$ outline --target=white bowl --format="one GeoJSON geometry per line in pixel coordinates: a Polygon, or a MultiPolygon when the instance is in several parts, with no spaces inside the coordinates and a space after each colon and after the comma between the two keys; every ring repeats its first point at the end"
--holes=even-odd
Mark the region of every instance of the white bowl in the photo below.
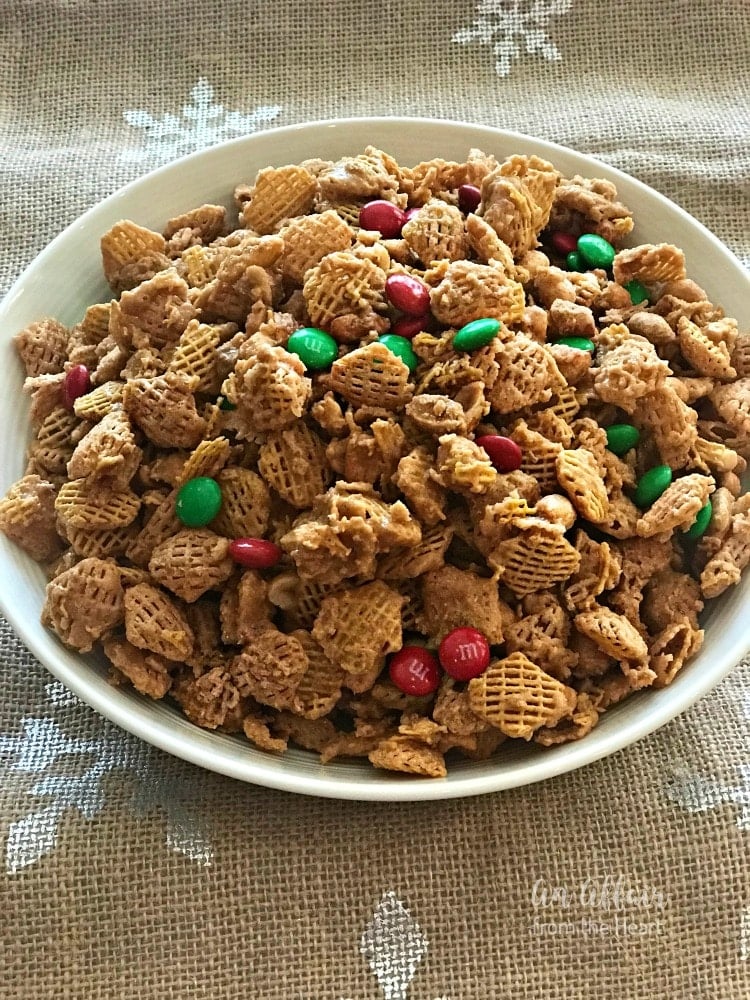
{"type": "MultiPolygon", "coordinates": [[[[689,275],[744,326],[750,325],[750,279],[738,261],[708,230],[660,194],[594,158],[520,134],[448,121],[389,118],[326,121],[272,130],[217,146],[172,163],[128,185],[83,215],[52,242],[18,280],[0,307],[1,346],[0,387],[0,495],[24,472],[24,446],[29,439],[27,399],[21,394],[22,370],[10,337],[36,318],[49,314],[72,326],[88,305],[111,297],[100,267],[99,238],[116,221],[125,217],[160,231],[167,219],[205,202],[231,204],[232,189],[239,181],[251,181],[259,167],[297,162],[308,157],[337,158],[375,144],[408,165],[437,156],[463,161],[472,145],[502,158],[511,153],[537,154],[552,161],[563,173],[610,178],[637,220],[631,243],[670,241],[685,250],[689,275]]],[[[202,730],[188,722],[176,708],[107,684],[104,660],[71,652],[38,622],[46,580],[40,568],[0,534],[1,604],[5,614],[30,650],[73,692],[109,719],[148,742],[203,767],[253,783],[311,795],[364,800],[426,800],[482,794],[538,781],[579,767],[626,747],[669,721],[717,684],[750,647],[746,616],[750,606],[750,574],[713,604],[706,614],[706,640],[701,651],[668,689],[641,692],[605,714],[597,727],[582,741],[546,750],[535,746],[504,746],[491,761],[454,763],[444,780],[408,778],[373,769],[368,762],[336,762],[323,767],[314,754],[294,749],[277,758],[254,749],[245,739],[202,730]]]]}

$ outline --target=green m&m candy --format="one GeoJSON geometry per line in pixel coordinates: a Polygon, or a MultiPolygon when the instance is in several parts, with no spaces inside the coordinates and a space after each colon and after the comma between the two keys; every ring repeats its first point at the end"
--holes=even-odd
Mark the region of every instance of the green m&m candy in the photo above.
{"type": "Polygon", "coordinates": [[[223,411],[233,411],[237,409],[236,405],[231,402],[227,397],[222,395],[223,396],[219,396],[217,401],[220,409],[223,411]]]}
{"type": "Polygon", "coordinates": [[[491,318],[481,318],[470,322],[459,329],[453,339],[453,346],[456,351],[473,351],[489,343],[499,332],[501,325],[498,320],[491,318]]]}
{"type": "Polygon", "coordinates": [[[630,296],[631,302],[634,305],[640,304],[649,300],[649,295],[648,291],[642,283],[634,279],[627,283],[623,286],[630,296]]]}
{"type": "Polygon", "coordinates": [[[218,515],[222,502],[222,495],[220,486],[214,479],[207,477],[197,477],[187,481],[179,490],[175,502],[175,513],[180,522],[187,527],[201,527],[211,522],[218,515]]]}
{"type": "Polygon", "coordinates": [[[692,539],[700,538],[706,532],[711,520],[713,511],[711,502],[709,500],[699,511],[691,527],[684,532],[685,537],[692,539]]]}
{"type": "Polygon", "coordinates": [[[607,448],[616,455],[621,456],[637,445],[640,439],[640,433],[635,426],[628,424],[614,424],[606,428],[607,444],[607,448]]]}
{"type": "Polygon", "coordinates": [[[593,353],[595,349],[595,344],[590,340],[583,337],[571,336],[569,337],[565,337],[555,341],[555,344],[569,347],[588,352],[593,353]]]}
{"type": "Polygon", "coordinates": [[[569,270],[579,272],[584,269],[584,263],[580,254],[576,251],[572,251],[566,255],[566,264],[569,270]]]}
{"type": "Polygon", "coordinates": [[[577,251],[589,267],[607,269],[612,266],[615,255],[614,247],[608,241],[596,234],[587,233],[580,236],[577,243],[577,251]]]}
{"type": "Polygon", "coordinates": [[[379,341],[406,364],[409,369],[410,373],[415,371],[418,365],[419,360],[412,347],[410,341],[406,338],[393,334],[386,334],[378,338],[379,341]]]}
{"type": "Polygon", "coordinates": [[[320,329],[313,327],[303,327],[294,332],[289,338],[286,347],[289,352],[297,355],[308,369],[319,370],[329,367],[338,356],[338,344],[331,335],[320,329]]]}
{"type": "Polygon", "coordinates": [[[659,465],[648,470],[638,481],[633,499],[635,504],[642,509],[650,506],[662,495],[672,482],[673,476],[671,468],[667,465],[659,465]]]}

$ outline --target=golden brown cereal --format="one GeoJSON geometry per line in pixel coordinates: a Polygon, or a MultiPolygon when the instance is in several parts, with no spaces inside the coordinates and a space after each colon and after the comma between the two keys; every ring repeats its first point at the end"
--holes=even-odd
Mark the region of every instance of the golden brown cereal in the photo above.
{"type": "Polygon", "coordinates": [[[172,664],[161,656],[138,649],[122,637],[113,636],[103,640],[102,646],[106,655],[118,673],[128,680],[139,692],[157,700],[163,698],[170,689],[172,682],[170,671],[172,664]]]}
{"type": "Polygon", "coordinates": [[[326,329],[339,317],[355,315],[370,323],[386,307],[384,292],[387,272],[372,260],[361,254],[349,251],[338,251],[326,255],[305,274],[303,290],[306,308],[313,324],[326,329]]]}
{"type": "Polygon", "coordinates": [[[216,477],[222,492],[222,505],[219,513],[212,523],[212,527],[217,531],[231,538],[238,537],[262,537],[265,533],[268,525],[270,509],[270,498],[267,486],[258,474],[249,469],[231,466],[220,471],[216,477]]]}
{"type": "Polygon", "coordinates": [[[114,561],[88,557],[78,562],[71,568],[57,576],[47,585],[45,603],[42,612],[42,621],[53,629],[64,643],[82,652],[88,652],[93,648],[93,644],[122,622],[124,609],[122,585],[118,568],[114,561]]]}
{"type": "Polygon", "coordinates": [[[13,541],[27,552],[35,561],[46,562],[56,558],[62,551],[63,545],[56,531],[55,518],[55,486],[37,475],[27,475],[12,485],[0,503],[0,529],[13,541]]]}
{"type": "Polygon", "coordinates": [[[443,755],[439,750],[407,735],[398,734],[381,741],[374,750],[369,752],[368,758],[375,767],[403,772],[420,776],[438,778],[446,776],[447,772],[443,755]]]}
{"type": "Polygon", "coordinates": [[[470,709],[486,722],[502,731],[506,736],[530,740],[538,728],[553,726],[572,711],[576,703],[576,692],[547,674],[520,652],[514,652],[504,659],[492,661],[483,675],[469,682],[468,693],[470,709]]]}
{"type": "Polygon", "coordinates": [[[633,625],[628,619],[603,607],[597,607],[578,614],[574,619],[576,629],[591,640],[610,656],[618,660],[641,661],[647,657],[648,651],[645,642],[633,625]]]}
{"type": "Polygon", "coordinates": [[[595,524],[605,521],[608,514],[609,503],[606,490],[598,468],[595,456],[585,448],[561,451],[556,460],[556,468],[558,481],[568,495],[581,516],[595,524]]]}
{"type": "Polygon", "coordinates": [[[254,697],[257,701],[277,709],[290,708],[294,703],[295,691],[308,667],[308,658],[302,643],[293,635],[287,635],[269,624],[252,627],[248,633],[248,639],[241,653],[232,661],[230,671],[240,695],[254,697]]]}
{"type": "Polygon", "coordinates": [[[100,420],[78,443],[67,465],[68,476],[72,479],[82,479],[97,480],[102,489],[125,490],[142,462],[142,450],[135,444],[135,437],[127,414],[122,409],[113,409],[100,420]]]}
{"type": "Polygon", "coordinates": [[[141,499],[129,488],[114,490],[87,479],[68,480],[60,489],[55,502],[55,510],[63,525],[79,528],[109,528],[126,527],[134,521],[140,509],[141,499]]]}
{"type": "Polygon", "coordinates": [[[124,596],[125,630],[128,641],[138,648],[153,652],[169,660],[184,661],[192,654],[194,637],[186,617],[177,604],[160,589],[147,583],[140,583],[127,589],[124,596]]]}
{"type": "Polygon", "coordinates": [[[699,510],[704,507],[715,488],[713,481],[709,477],[691,473],[674,481],[638,521],[636,527],[637,534],[642,537],[649,537],[679,528],[686,530],[692,525],[699,510]]]}
{"type": "Polygon", "coordinates": [[[484,634],[490,644],[499,644],[503,642],[506,629],[514,622],[513,612],[500,598],[496,581],[449,565],[426,572],[423,579],[422,592],[422,613],[420,617],[421,630],[436,644],[454,628],[465,626],[476,628],[484,634]]]}
{"type": "Polygon", "coordinates": [[[684,253],[672,245],[663,243],[655,245],[647,244],[620,251],[615,257],[613,267],[614,280],[623,285],[633,280],[637,280],[647,285],[662,282],[679,280],[686,277],[684,253]]]}
{"type": "Polygon", "coordinates": [[[229,541],[205,528],[183,529],[163,542],[155,548],[149,561],[148,569],[154,580],[188,603],[195,601],[209,590],[218,589],[230,576],[235,566],[228,552],[229,541]]]}
{"type": "Polygon", "coordinates": [[[519,597],[552,587],[556,584],[566,581],[578,568],[581,554],[556,529],[562,526],[554,525],[541,526],[546,522],[540,521],[540,527],[533,527],[510,539],[501,542],[493,549],[488,561],[496,570],[501,580],[519,597]]]}
{"type": "Polygon", "coordinates": [[[450,264],[430,294],[432,313],[440,322],[450,326],[460,327],[478,318],[492,317],[508,325],[518,324],[523,315],[525,300],[522,285],[508,276],[503,268],[494,261],[487,265],[461,260],[450,264]]]}
{"type": "Polygon", "coordinates": [[[61,372],[65,361],[69,335],[68,329],[56,320],[51,318],[46,318],[29,325],[14,337],[15,346],[25,367],[27,376],[36,376],[61,372]]]}
{"type": "Polygon", "coordinates": [[[477,367],[485,384],[485,395],[493,411],[499,414],[507,414],[535,404],[549,401],[552,395],[565,387],[565,382],[558,369],[551,351],[522,333],[510,337],[497,339],[474,354],[474,363],[477,367]]]}
{"type": "Polygon", "coordinates": [[[333,363],[330,374],[330,384],[332,389],[355,407],[371,407],[389,411],[402,409],[411,398],[413,392],[408,366],[381,343],[373,343],[351,351],[333,363]]]}
{"type": "Polygon", "coordinates": [[[328,657],[343,668],[348,674],[360,675],[382,666],[386,654],[398,650],[402,643],[401,608],[404,602],[402,596],[381,581],[371,583],[327,596],[323,599],[311,633],[328,657]]]}
{"type": "Polygon", "coordinates": [[[177,447],[194,448],[202,441],[207,423],[197,410],[194,392],[198,382],[197,378],[174,372],[154,378],[138,378],[128,381],[123,392],[123,406],[130,417],[140,428],[153,444],[163,448],[177,447]]]}
{"type": "Polygon", "coordinates": [[[156,254],[163,254],[166,247],[165,239],[159,234],[140,226],[127,219],[115,224],[101,239],[101,247],[102,261],[105,278],[114,288],[119,285],[121,272],[129,265],[131,266],[156,254]]]}
{"type": "Polygon", "coordinates": [[[295,507],[304,508],[311,506],[316,497],[323,493],[330,478],[323,441],[303,423],[294,428],[269,435],[265,443],[261,446],[258,461],[258,469],[265,482],[284,499],[295,507]]]}
{"type": "Polygon", "coordinates": [[[290,165],[279,168],[265,168],[258,172],[250,196],[250,201],[243,207],[242,218],[246,227],[262,234],[271,233],[278,223],[284,219],[307,213],[311,208],[317,185],[314,177],[303,167],[290,165]]]}
{"type": "Polygon", "coordinates": [[[223,589],[219,609],[222,642],[228,645],[245,645],[250,639],[252,628],[259,625],[267,625],[272,618],[274,609],[268,597],[269,586],[258,571],[248,569],[234,579],[223,589]]]}

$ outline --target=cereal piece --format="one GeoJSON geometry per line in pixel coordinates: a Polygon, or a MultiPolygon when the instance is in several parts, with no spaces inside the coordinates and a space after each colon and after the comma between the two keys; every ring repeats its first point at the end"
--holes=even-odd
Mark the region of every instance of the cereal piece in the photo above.
{"type": "Polygon", "coordinates": [[[221,470],[216,477],[222,492],[222,508],[212,523],[213,529],[230,538],[247,537],[263,537],[266,533],[269,521],[270,507],[270,495],[266,485],[259,475],[249,469],[234,466],[221,470]]]}
{"type": "Polygon", "coordinates": [[[579,613],[574,620],[576,629],[600,647],[606,654],[619,661],[644,661],[648,655],[648,649],[641,635],[627,618],[603,607],[579,613]]]}
{"type": "Polygon", "coordinates": [[[324,598],[311,633],[330,660],[339,665],[349,674],[362,675],[382,665],[386,654],[398,650],[402,646],[401,610],[404,600],[401,595],[379,580],[353,589],[333,594],[324,598]]]}
{"type": "Polygon", "coordinates": [[[521,470],[536,480],[541,491],[548,492],[556,490],[558,486],[557,475],[557,460],[563,449],[560,444],[550,441],[541,434],[528,427],[525,421],[519,420],[512,425],[510,432],[513,440],[518,444],[522,451],[522,459],[521,470]]]}
{"type": "Polygon", "coordinates": [[[545,672],[561,681],[566,680],[577,663],[578,655],[567,647],[571,628],[570,619],[555,595],[550,592],[541,592],[529,596],[523,600],[523,615],[508,631],[506,638],[506,648],[508,652],[521,652],[534,663],[544,663],[545,672]]]}
{"type": "Polygon", "coordinates": [[[208,591],[216,589],[229,578],[234,568],[233,561],[228,553],[229,544],[226,539],[205,528],[182,530],[156,546],[149,561],[148,569],[154,580],[188,603],[192,603],[208,591]]]}
{"type": "Polygon", "coordinates": [[[517,277],[511,250],[486,220],[471,212],[466,218],[465,223],[466,238],[469,246],[480,263],[489,264],[493,261],[500,265],[508,275],[517,277]]]}
{"type": "Polygon", "coordinates": [[[194,448],[199,444],[205,433],[206,422],[198,412],[194,395],[197,379],[173,372],[169,372],[164,375],[151,379],[140,378],[129,381],[123,391],[123,407],[130,417],[141,429],[153,444],[163,448],[177,447],[194,448]]]}
{"type": "Polygon", "coordinates": [[[482,184],[481,214],[510,248],[514,257],[520,257],[523,253],[536,247],[538,235],[547,224],[558,179],[558,175],[551,164],[537,157],[513,156],[484,177],[482,184]]]}
{"type": "Polygon", "coordinates": [[[342,437],[350,429],[340,404],[336,399],[333,393],[328,390],[323,397],[312,404],[310,408],[310,414],[323,430],[334,438],[342,437]]]}
{"type": "Polygon", "coordinates": [[[545,590],[565,581],[578,570],[580,562],[580,553],[559,533],[557,525],[541,526],[545,523],[540,520],[540,525],[522,532],[519,536],[500,542],[493,550],[488,562],[496,571],[503,583],[511,589],[516,596],[522,597],[540,590],[545,590]]]}
{"type": "Polygon", "coordinates": [[[289,165],[278,168],[267,167],[259,171],[250,192],[250,201],[243,206],[242,219],[244,225],[258,233],[265,234],[271,233],[281,220],[305,214],[310,211],[317,188],[316,180],[304,167],[289,165]]]}
{"type": "Polygon", "coordinates": [[[226,209],[219,205],[205,204],[169,220],[164,227],[163,234],[165,240],[169,241],[170,249],[184,249],[189,246],[200,244],[209,245],[225,231],[226,219],[226,209]]]}
{"type": "Polygon", "coordinates": [[[552,727],[573,711],[577,698],[576,692],[547,674],[523,654],[516,652],[503,659],[492,661],[483,675],[470,681],[468,687],[469,704],[474,713],[509,737],[529,740],[540,727],[552,727]]]}
{"type": "Polygon", "coordinates": [[[192,319],[182,333],[169,363],[168,370],[191,377],[197,378],[196,391],[213,394],[218,392],[220,384],[217,367],[217,356],[216,352],[224,332],[235,327],[202,324],[196,319],[192,319]]]}
{"type": "Polygon", "coordinates": [[[228,440],[224,437],[219,437],[201,441],[185,461],[179,473],[174,479],[173,485],[179,487],[191,479],[201,477],[216,478],[223,469],[230,457],[231,447],[228,440]]]}
{"type": "Polygon", "coordinates": [[[426,633],[435,644],[455,628],[469,626],[477,629],[484,634],[491,645],[502,643],[506,630],[512,626],[515,619],[511,609],[500,599],[496,581],[449,565],[425,573],[422,591],[423,610],[420,617],[421,631],[426,633]]]}
{"type": "Polygon", "coordinates": [[[596,598],[606,590],[612,589],[618,581],[621,571],[621,561],[609,543],[605,542],[598,543],[592,539],[584,531],[580,530],[576,533],[576,548],[581,556],[581,561],[575,573],[571,575],[563,592],[565,604],[570,612],[589,610],[594,607],[596,598]]]}
{"type": "Polygon", "coordinates": [[[246,570],[223,590],[220,603],[221,640],[227,645],[244,645],[251,641],[252,635],[249,630],[257,626],[267,626],[273,614],[273,606],[268,598],[269,586],[257,570],[246,570]]]}
{"type": "Polygon", "coordinates": [[[656,245],[646,244],[622,250],[615,256],[613,267],[613,277],[618,284],[624,285],[634,280],[650,285],[655,283],[679,280],[686,277],[684,252],[671,244],[662,243],[656,245]]]}
{"type": "Polygon", "coordinates": [[[59,490],[55,503],[55,510],[63,525],[79,528],[107,528],[126,527],[134,521],[138,514],[141,504],[140,498],[130,489],[121,489],[115,490],[103,488],[100,484],[91,482],[87,479],[76,479],[64,483],[59,490]]]}
{"type": "Polygon", "coordinates": [[[715,554],[711,557],[701,573],[700,578],[701,591],[704,597],[713,598],[724,592],[729,587],[739,582],[742,570],[750,561],[750,516],[745,512],[733,515],[729,534],[715,554]]]}
{"type": "Polygon", "coordinates": [[[467,247],[464,232],[464,219],[461,211],[439,199],[431,199],[425,203],[403,227],[402,236],[412,253],[427,267],[435,261],[444,260],[457,261],[467,257],[467,247]]]}
{"type": "Polygon", "coordinates": [[[649,648],[649,666],[657,674],[652,686],[658,689],[669,685],[684,665],[701,647],[705,633],[688,620],[679,618],[665,627],[653,640],[649,648]]]}
{"type": "Polygon", "coordinates": [[[605,521],[608,515],[609,502],[606,489],[602,480],[595,456],[585,448],[560,451],[556,461],[557,480],[569,496],[580,515],[595,524],[605,521]]]}
{"type": "Polygon", "coordinates": [[[319,437],[303,423],[284,431],[270,434],[260,449],[258,461],[258,470],[268,485],[285,500],[298,508],[310,507],[317,496],[323,493],[330,478],[330,472],[325,455],[325,446],[319,437]]]}
{"type": "Polygon", "coordinates": [[[122,220],[114,225],[101,239],[101,251],[104,274],[109,284],[117,291],[124,287],[121,283],[124,271],[156,255],[163,255],[166,248],[166,241],[161,235],[127,220],[122,220]]]}
{"type": "Polygon", "coordinates": [[[230,673],[241,696],[251,696],[261,703],[277,709],[293,707],[297,687],[308,668],[308,658],[304,648],[298,639],[292,635],[287,635],[268,624],[255,626],[248,630],[248,640],[240,654],[231,662],[230,673]]]}
{"type": "Polygon", "coordinates": [[[750,435],[750,378],[742,378],[731,384],[716,386],[709,397],[719,415],[737,435],[746,438],[750,435]]]}
{"type": "Polygon", "coordinates": [[[424,777],[440,778],[448,775],[443,755],[439,750],[407,735],[397,734],[380,742],[377,747],[368,754],[368,759],[377,768],[408,773],[424,777]]]}
{"type": "Polygon", "coordinates": [[[157,700],[162,699],[171,688],[172,678],[169,672],[172,665],[164,658],[156,654],[142,651],[138,649],[122,637],[109,637],[102,642],[105,654],[119,673],[125,677],[140,693],[157,700]]]}
{"type": "Polygon", "coordinates": [[[335,162],[324,167],[318,175],[321,199],[338,206],[351,201],[376,198],[395,202],[400,185],[401,171],[398,164],[392,157],[373,146],[367,146],[363,153],[353,157],[346,156],[335,162]]]}
{"type": "Polygon", "coordinates": [[[229,401],[237,407],[237,412],[228,415],[232,418],[229,425],[235,428],[240,438],[252,437],[260,431],[276,431],[295,423],[303,414],[311,395],[312,383],[304,374],[305,368],[300,359],[282,348],[260,343],[252,352],[251,356],[237,361],[234,372],[225,383],[224,391],[229,401]]]}
{"type": "Polygon", "coordinates": [[[682,355],[698,374],[726,380],[737,378],[737,373],[730,361],[731,354],[729,346],[722,339],[710,337],[710,325],[702,329],[686,317],[682,316],[678,321],[678,339],[682,355]]]}
{"type": "Polygon", "coordinates": [[[522,318],[526,302],[522,285],[508,276],[502,267],[495,262],[487,265],[461,260],[450,264],[439,282],[431,291],[430,296],[432,313],[438,321],[449,326],[460,327],[478,318],[494,318],[510,326],[518,323],[522,318]]]}
{"type": "Polygon", "coordinates": [[[64,474],[75,447],[74,437],[79,427],[78,419],[61,406],[56,406],[44,419],[37,431],[36,439],[29,448],[29,459],[41,469],[50,474],[64,474]]]}
{"type": "Polygon", "coordinates": [[[121,402],[125,383],[118,381],[110,381],[99,385],[90,392],[76,399],[74,406],[75,417],[93,422],[100,420],[115,406],[121,402]]]}
{"type": "Polygon", "coordinates": [[[381,343],[372,343],[351,351],[333,363],[330,374],[330,387],[355,407],[376,407],[389,411],[402,409],[411,398],[413,389],[410,383],[410,372],[406,364],[381,343]]]}
{"type": "Polygon", "coordinates": [[[281,271],[285,278],[297,284],[302,284],[306,272],[319,263],[324,256],[339,251],[349,250],[354,238],[354,231],[335,211],[329,210],[319,214],[300,217],[292,220],[279,234],[285,243],[280,261],[281,271]]]}
{"type": "Polygon", "coordinates": [[[117,345],[127,350],[140,349],[149,349],[157,353],[176,344],[181,335],[195,315],[195,309],[188,296],[188,285],[171,269],[158,274],[130,291],[124,292],[118,301],[112,303],[109,324],[109,333],[117,345]]]}
{"type": "Polygon", "coordinates": [[[258,715],[248,714],[243,720],[242,725],[243,731],[248,740],[260,749],[266,752],[279,753],[286,751],[288,746],[288,737],[273,737],[268,722],[258,715]]]}
{"type": "Polygon", "coordinates": [[[569,232],[577,236],[585,232],[595,232],[614,245],[618,245],[626,235],[632,231],[634,224],[629,208],[617,200],[617,192],[614,183],[603,179],[588,179],[575,174],[572,178],[561,180],[555,191],[549,222],[549,229],[569,232]]]}
{"type": "Polygon", "coordinates": [[[406,449],[406,438],[401,426],[393,421],[377,420],[371,425],[370,432],[362,430],[355,426],[352,419],[352,432],[346,439],[331,441],[326,450],[328,460],[332,467],[349,482],[369,482],[386,488],[396,470],[399,461],[406,449]]]}
{"type": "Polygon", "coordinates": [[[439,446],[436,459],[436,476],[439,483],[448,489],[473,493],[484,493],[492,484],[498,475],[484,449],[467,439],[454,434],[447,434],[439,437],[439,446]]]}
{"type": "Polygon", "coordinates": [[[392,480],[404,496],[409,506],[427,527],[435,525],[446,518],[444,511],[446,499],[446,494],[434,475],[435,468],[431,455],[425,448],[419,447],[410,452],[400,460],[397,470],[392,480]]]}
{"type": "Polygon", "coordinates": [[[118,569],[114,561],[89,558],[81,561],[57,576],[47,585],[45,601],[41,618],[43,624],[51,627],[64,643],[81,652],[88,652],[93,648],[93,644],[123,621],[123,590],[118,569]]]}
{"type": "Polygon", "coordinates": [[[640,409],[638,401],[661,388],[670,372],[668,364],[659,357],[651,343],[642,338],[629,335],[622,342],[599,357],[599,366],[595,373],[594,382],[596,393],[601,400],[614,404],[631,414],[640,409]]]}
{"type": "Polygon", "coordinates": [[[194,640],[193,633],[185,616],[176,603],[160,589],[148,583],[140,583],[127,589],[124,596],[125,630],[128,641],[138,648],[153,652],[171,661],[185,661],[192,653],[194,640]]]}
{"type": "Polygon", "coordinates": [[[354,315],[370,322],[386,309],[385,291],[386,271],[371,260],[357,253],[348,251],[338,251],[324,256],[319,263],[306,273],[303,290],[306,307],[313,325],[328,330],[338,317],[354,315]]]}
{"type": "Polygon", "coordinates": [[[681,469],[688,463],[698,437],[696,412],[681,400],[669,378],[660,388],[644,396],[634,415],[634,420],[639,429],[649,431],[662,461],[674,469],[681,469]]]}
{"type": "Polygon", "coordinates": [[[223,726],[241,706],[241,697],[226,666],[217,665],[197,678],[183,678],[176,681],[170,693],[180,705],[187,718],[196,725],[213,730],[223,726]]]}
{"type": "Polygon", "coordinates": [[[698,616],[704,607],[698,582],[686,573],[679,573],[667,566],[645,583],[645,594],[641,607],[641,616],[650,633],[654,635],[665,629],[676,620],[686,619],[694,629],[698,629],[698,616]]]}
{"type": "Polygon", "coordinates": [[[43,562],[53,560],[61,553],[63,546],[57,534],[55,519],[55,486],[37,475],[26,475],[12,485],[0,503],[0,529],[9,539],[22,548],[36,561],[43,562]]]}
{"type": "MultiPolygon", "coordinates": [[[[176,489],[166,495],[156,494],[160,499],[144,526],[127,548],[126,553],[129,559],[137,565],[143,567],[147,566],[148,562],[155,547],[167,538],[179,531],[182,526],[175,513],[175,504],[177,493],[176,489]]],[[[150,498],[144,496],[144,501],[150,498]]]]}
{"type": "Polygon", "coordinates": [[[555,727],[545,727],[537,731],[534,738],[535,742],[546,747],[553,746],[581,739],[593,729],[599,718],[599,713],[591,696],[587,693],[579,692],[577,696],[575,706],[572,711],[570,717],[562,720],[555,727]]]}
{"type": "Polygon", "coordinates": [[[549,322],[555,337],[580,337],[588,339],[592,339],[596,333],[597,329],[593,314],[590,308],[563,299],[559,299],[552,302],[549,312],[549,322]]]}
{"type": "Polygon", "coordinates": [[[536,404],[548,402],[554,393],[565,388],[565,382],[548,347],[532,340],[523,333],[517,333],[512,338],[502,341],[497,339],[475,353],[473,360],[485,384],[485,395],[494,413],[505,414],[536,404]]]}
{"type": "Polygon", "coordinates": [[[31,324],[18,333],[13,339],[17,351],[25,367],[26,375],[33,377],[46,374],[55,374],[61,372],[66,358],[67,345],[70,335],[68,329],[56,320],[48,317],[31,324]]]}
{"type": "Polygon", "coordinates": [[[379,560],[377,574],[379,578],[394,581],[412,579],[420,576],[443,565],[446,551],[453,536],[453,528],[444,524],[423,532],[421,540],[413,546],[391,549],[386,556],[379,560]]]}
{"type": "Polygon", "coordinates": [[[342,684],[345,678],[345,672],[339,667],[331,662],[311,634],[304,630],[298,630],[291,633],[299,642],[307,655],[308,665],[296,688],[294,702],[294,711],[308,719],[317,719],[326,715],[335,707],[341,696],[342,684]]]}
{"type": "Polygon", "coordinates": [[[679,527],[685,530],[691,526],[699,510],[704,507],[715,488],[714,482],[711,478],[697,474],[691,474],[673,481],[661,495],[638,521],[636,527],[637,534],[642,537],[651,537],[658,534],[670,532],[679,527]]]}
{"type": "Polygon", "coordinates": [[[120,409],[113,409],[98,422],[78,443],[67,465],[68,476],[72,479],[90,478],[99,482],[103,488],[117,491],[126,489],[141,463],[143,453],[137,445],[127,413],[120,409]]]}

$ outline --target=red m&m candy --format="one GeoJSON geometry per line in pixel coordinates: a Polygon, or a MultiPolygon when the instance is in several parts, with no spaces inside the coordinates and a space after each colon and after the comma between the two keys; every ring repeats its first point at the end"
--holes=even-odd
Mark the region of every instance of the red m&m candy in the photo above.
{"type": "Polygon", "coordinates": [[[411,339],[419,333],[426,330],[432,318],[429,314],[419,316],[412,316],[404,315],[395,320],[391,325],[391,332],[396,335],[407,339],[411,339]]]}
{"type": "Polygon", "coordinates": [[[67,373],[63,382],[62,389],[62,405],[69,410],[73,410],[74,403],[76,399],[88,393],[91,387],[89,371],[85,365],[80,364],[72,367],[67,373]]]}
{"type": "Polygon", "coordinates": [[[479,188],[470,184],[465,184],[458,187],[458,205],[461,211],[467,214],[476,211],[481,201],[481,192],[479,188]]]}
{"type": "Polygon", "coordinates": [[[363,229],[379,231],[384,238],[395,238],[400,236],[402,228],[406,220],[406,213],[396,205],[384,200],[375,200],[365,204],[361,209],[359,215],[359,224],[363,229]]]}
{"type": "Polygon", "coordinates": [[[423,317],[430,309],[430,290],[424,283],[408,274],[393,274],[386,279],[385,292],[390,303],[397,309],[411,316],[423,317]]]}
{"type": "Polygon", "coordinates": [[[272,567],[278,563],[283,554],[279,546],[268,540],[258,538],[247,537],[234,539],[229,546],[229,554],[234,561],[245,568],[263,569],[272,567]]]}
{"type": "Polygon", "coordinates": [[[467,681],[482,674],[490,663],[490,650],[486,637],[477,629],[470,627],[461,627],[455,629],[445,636],[440,645],[438,653],[441,666],[454,680],[467,681]]]}
{"type": "Polygon", "coordinates": [[[512,439],[499,435],[483,435],[476,439],[476,443],[486,451],[492,463],[498,472],[505,473],[511,472],[520,468],[522,460],[522,452],[520,448],[512,439]]]}
{"type": "Polygon", "coordinates": [[[550,238],[550,243],[556,252],[565,257],[569,254],[577,250],[577,237],[569,233],[559,231],[553,233],[550,238]]]}
{"type": "Polygon", "coordinates": [[[417,696],[425,696],[433,693],[439,687],[440,673],[437,660],[428,650],[418,646],[406,646],[392,656],[389,665],[389,676],[391,681],[399,690],[408,695],[417,696]]]}

